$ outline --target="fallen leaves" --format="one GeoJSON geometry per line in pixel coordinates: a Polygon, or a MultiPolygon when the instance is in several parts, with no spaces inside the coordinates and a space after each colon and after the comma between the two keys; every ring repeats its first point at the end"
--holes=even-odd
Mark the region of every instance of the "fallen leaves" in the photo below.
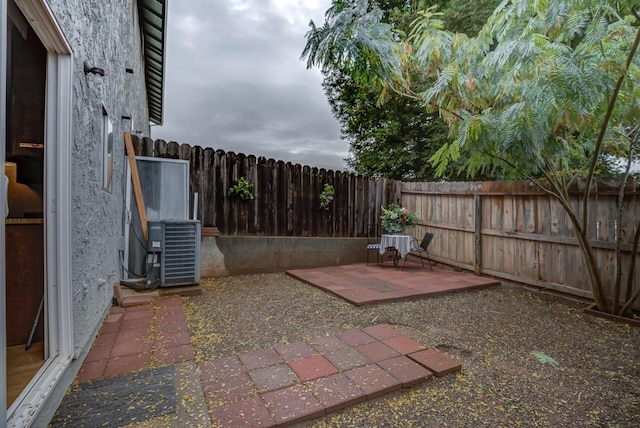
{"type": "Polygon", "coordinates": [[[338,333],[342,331],[384,322],[410,332],[412,337],[430,347],[446,343],[446,353],[453,358],[464,359],[464,370],[453,377],[438,378],[408,390],[401,390],[303,424],[312,427],[410,426],[458,427],[462,426],[529,427],[564,426],[640,426],[637,398],[640,392],[640,329],[631,329],[584,316],[581,304],[561,299],[551,294],[505,285],[496,288],[408,301],[355,307],[334,296],[299,282],[283,274],[265,274],[203,280],[203,295],[186,298],[183,303],[198,360],[212,359],[338,333]]]}

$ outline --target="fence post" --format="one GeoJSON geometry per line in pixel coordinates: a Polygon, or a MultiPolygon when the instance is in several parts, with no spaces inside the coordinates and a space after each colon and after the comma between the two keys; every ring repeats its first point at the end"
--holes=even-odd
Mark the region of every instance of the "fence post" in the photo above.
{"type": "Polygon", "coordinates": [[[482,271],[482,196],[478,194],[474,194],[474,200],[475,236],[474,267],[474,271],[476,275],[481,275],[482,271]]]}

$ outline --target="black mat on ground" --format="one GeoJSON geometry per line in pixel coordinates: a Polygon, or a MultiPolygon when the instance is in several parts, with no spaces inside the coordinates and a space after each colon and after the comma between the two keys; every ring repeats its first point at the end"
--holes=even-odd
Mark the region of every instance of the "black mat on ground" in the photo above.
{"type": "Polygon", "coordinates": [[[82,383],[75,387],[66,395],[51,422],[50,427],[100,427],[104,426],[117,427],[171,413],[176,412],[175,368],[172,366],[148,370],[117,377],[82,383]]]}

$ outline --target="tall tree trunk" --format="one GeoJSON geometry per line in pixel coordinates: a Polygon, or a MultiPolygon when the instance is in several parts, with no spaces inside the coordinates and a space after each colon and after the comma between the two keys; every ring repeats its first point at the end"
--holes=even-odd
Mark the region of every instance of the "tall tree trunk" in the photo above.
{"type": "Polygon", "coordinates": [[[528,177],[535,185],[543,191],[556,199],[562,205],[574,228],[582,252],[590,283],[594,300],[599,310],[608,312],[612,309],[608,307],[603,288],[599,269],[595,257],[591,243],[587,234],[587,229],[585,224],[585,228],[571,203],[568,193],[569,189],[561,176],[554,179],[551,175],[545,174],[551,188],[544,185],[538,180],[532,177],[528,177]]]}
{"type": "MultiPolygon", "coordinates": [[[[629,179],[632,162],[638,137],[638,125],[630,133],[629,148],[627,154],[627,161],[624,174],[619,184],[616,221],[615,253],[616,269],[616,274],[614,290],[613,311],[614,314],[623,315],[618,311],[619,307],[622,277],[622,261],[621,246],[622,238],[619,232],[619,228],[622,223],[622,216],[624,200],[624,193],[629,179]]],[[[636,257],[637,239],[638,234],[637,230],[634,239],[634,248],[631,254],[629,277],[631,281],[627,280],[627,301],[630,297],[631,289],[636,257]]]]}
{"type": "Polygon", "coordinates": [[[585,264],[589,278],[594,300],[599,310],[609,312],[611,311],[604,293],[600,273],[590,240],[585,229],[583,229],[581,223],[572,206],[568,200],[559,199],[569,217],[571,222],[575,229],[577,238],[582,251],[585,264]]]}

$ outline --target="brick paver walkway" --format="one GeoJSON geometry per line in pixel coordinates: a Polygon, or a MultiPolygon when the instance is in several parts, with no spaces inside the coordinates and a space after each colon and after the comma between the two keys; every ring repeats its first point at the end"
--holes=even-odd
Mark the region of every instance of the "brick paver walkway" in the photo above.
{"type": "Polygon", "coordinates": [[[454,292],[487,287],[500,284],[500,282],[490,278],[476,276],[472,274],[459,273],[435,267],[432,273],[428,268],[423,268],[418,264],[408,263],[407,270],[392,269],[378,265],[371,265],[359,264],[308,269],[290,270],[286,272],[290,276],[334,294],[357,306],[375,303],[437,295],[454,292]]]}
{"type": "Polygon", "coordinates": [[[174,364],[184,361],[193,360],[194,355],[183,310],[180,296],[172,296],[154,300],[155,304],[127,307],[113,306],[105,321],[101,332],[84,362],[77,378],[78,382],[83,382],[130,373],[153,366],[158,367],[174,364]]]}
{"type": "Polygon", "coordinates": [[[439,376],[459,370],[462,364],[432,349],[426,349],[419,343],[388,326],[380,324],[357,330],[346,331],[338,334],[217,359],[198,364],[198,371],[202,379],[203,390],[213,424],[227,427],[246,426],[279,426],[311,419],[342,408],[403,388],[407,388],[429,379],[434,375],[439,376]]]}
{"type": "Polygon", "coordinates": [[[52,420],[53,426],[91,426],[93,412],[99,412],[101,420],[121,426],[154,417],[171,418],[179,425],[190,421],[198,426],[205,420],[216,426],[279,426],[310,419],[403,388],[407,388],[430,379],[433,375],[440,376],[461,369],[461,364],[432,349],[428,349],[388,325],[380,324],[305,341],[196,363],[180,296],[158,298],[147,304],[123,308],[114,305],[105,321],[101,332],[84,362],[77,377],[77,387],[71,389],[52,420]],[[160,407],[156,413],[135,407],[142,396],[152,398],[157,395],[160,407]],[[110,407],[95,397],[113,397],[110,407]],[[166,400],[167,391],[175,391],[175,400],[166,400]],[[162,393],[157,393],[159,385],[164,388],[162,393]]]}

